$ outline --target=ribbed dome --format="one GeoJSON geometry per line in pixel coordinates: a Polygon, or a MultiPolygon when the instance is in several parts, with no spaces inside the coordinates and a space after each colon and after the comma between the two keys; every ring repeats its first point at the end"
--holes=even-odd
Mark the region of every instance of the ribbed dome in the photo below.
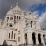
{"type": "Polygon", "coordinates": [[[13,8],[13,10],[21,11],[22,10],[18,7],[18,3],[17,2],[16,7],[13,8]]]}

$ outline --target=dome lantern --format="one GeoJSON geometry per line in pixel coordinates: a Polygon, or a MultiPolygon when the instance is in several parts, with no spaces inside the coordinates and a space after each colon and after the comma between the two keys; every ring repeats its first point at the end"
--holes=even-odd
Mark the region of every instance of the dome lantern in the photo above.
{"type": "Polygon", "coordinates": [[[16,4],[16,7],[18,7],[18,1],[16,4]]]}

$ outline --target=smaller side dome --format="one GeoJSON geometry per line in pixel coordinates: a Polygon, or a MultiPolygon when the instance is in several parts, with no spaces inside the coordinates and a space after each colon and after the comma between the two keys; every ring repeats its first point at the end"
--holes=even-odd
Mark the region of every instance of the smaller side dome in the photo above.
{"type": "Polygon", "coordinates": [[[13,10],[11,5],[11,8],[7,13],[6,15],[14,15],[13,10]]]}

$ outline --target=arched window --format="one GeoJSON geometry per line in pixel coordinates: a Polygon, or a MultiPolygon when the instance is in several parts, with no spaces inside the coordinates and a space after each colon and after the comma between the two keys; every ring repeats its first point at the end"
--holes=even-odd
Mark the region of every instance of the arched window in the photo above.
{"type": "Polygon", "coordinates": [[[31,15],[31,13],[28,14],[31,15]]]}
{"type": "Polygon", "coordinates": [[[13,30],[12,33],[11,38],[13,38],[13,30]]]}
{"type": "Polygon", "coordinates": [[[31,21],[31,27],[32,29],[32,25],[33,21],[31,21]]]}
{"type": "Polygon", "coordinates": [[[19,15],[19,19],[20,21],[20,17],[19,15]]]}
{"type": "Polygon", "coordinates": [[[10,37],[10,32],[9,34],[9,39],[10,37]]]}
{"type": "Polygon", "coordinates": [[[13,20],[13,17],[10,17],[10,20],[13,20]]]}
{"type": "Polygon", "coordinates": [[[33,44],[36,44],[36,38],[35,34],[37,33],[33,32],[32,34],[32,38],[33,44]]]}
{"type": "Polygon", "coordinates": [[[41,34],[39,32],[38,37],[39,44],[41,44],[41,34]]]}
{"type": "Polygon", "coordinates": [[[16,22],[16,16],[14,16],[14,25],[16,22]]]}
{"type": "Polygon", "coordinates": [[[14,16],[14,19],[16,19],[16,16],[14,16]]]}
{"type": "Polygon", "coordinates": [[[27,34],[25,32],[25,39],[27,39],[27,34]]]}
{"type": "Polygon", "coordinates": [[[12,24],[8,25],[11,27],[12,27],[12,24]]]}
{"type": "Polygon", "coordinates": [[[45,34],[43,34],[44,39],[45,38],[45,34]]]}
{"type": "Polygon", "coordinates": [[[18,20],[18,15],[17,18],[18,20]]]}
{"type": "Polygon", "coordinates": [[[8,16],[7,19],[7,23],[9,19],[9,18],[8,16]]]}
{"type": "Polygon", "coordinates": [[[7,20],[9,20],[9,17],[7,17],[7,20]]]}
{"type": "Polygon", "coordinates": [[[15,38],[15,32],[14,34],[14,40],[15,38]]]}

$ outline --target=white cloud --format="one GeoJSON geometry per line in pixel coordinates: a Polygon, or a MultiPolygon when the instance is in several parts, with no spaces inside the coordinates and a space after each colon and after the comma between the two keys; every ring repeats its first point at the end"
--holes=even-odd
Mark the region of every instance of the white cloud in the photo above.
{"type": "Polygon", "coordinates": [[[38,11],[36,11],[34,12],[33,13],[34,16],[38,16],[38,11]]]}
{"type": "MultiPolygon", "coordinates": [[[[41,27],[42,28],[46,26],[46,12],[44,12],[44,14],[43,12],[39,18],[39,22],[41,27]]],[[[35,16],[39,16],[38,13],[38,11],[34,11],[33,14],[35,16]]]]}
{"type": "Polygon", "coordinates": [[[39,18],[39,20],[41,27],[42,28],[46,26],[46,12],[44,12],[44,14],[43,12],[39,18]]]}
{"type": "Polygon", "coordinates": [[[38,11],[35,11],[32,13],[34,17],[38,16],[39,18],[38,11]]]}

